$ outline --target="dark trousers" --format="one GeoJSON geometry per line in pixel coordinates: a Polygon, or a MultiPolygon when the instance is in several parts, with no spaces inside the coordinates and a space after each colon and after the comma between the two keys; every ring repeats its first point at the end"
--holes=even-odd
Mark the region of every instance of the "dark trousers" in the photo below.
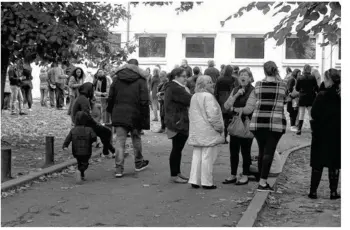
{"type": "Polygon", "coordinates": [[[276,149],[278,143],[283,134],[279,132],[274,132],[267,130],[260,130],[254,132],[254,135],[257,141],[259,149],[258,166],[259,171],[260,175],[260,178],[265,179],[269,178],[268,177],[269,173],[272,163],[276,149]]]}
{"type": "MultiPolygon", "coordinates": [[[[318,168],[317,167],[313,167],[312,169],[311,178],[311,182],[310,191],[313,192],[311,193],[316,192],[322,177],[323,169],[322,167],[318,168]]],[[[328,171],[329,183],[329,187],[331,191],[331,193],[336,192],[338,187],[339,177],[340,170],[338,169],[329,168],[328,171]]]]}
{"type": "Polygon", "coordinates": [[[111,142],[112,136],[112,132],[110,129],[99,124],[98,124],[91,126],[91,127],[100,139],[103,145],[103,153],[104,155],[108,155],[110,153],[107,151],[111,151],[113,153],[115,152],[115,148],[113,146],[111,142]]]}
{"type": "Polygon", "coordinates": [[[32,100],[32,89],[30,88],[21,88],[22,93],[23,97],[23,103],[26,104],[28,103],[28,108],[31,109],[33,101],[32,100]]]}
{"type": "Polygon", "coordinates": [[[288,114],[289,112],[291,126],[295,126],[296,124],[296,120],[298,113],[298,108],[293,108],[292,103],[293,102],[288,102],[287,104],[287,108],[288,114]]]}
{"type": "Polygon", "coordinates": [[[50,105],[51,107],[55,107],[55,96],[56,92],[55,94],[56,90],[54,89],[49,87],[49,91],[50,105]]]}
{"type": "Polygon", "coordinates": [[[55,91],[56,97],[56,107],[59,108],[63,108],[64,104],[64,84],[58,83],[56,83],[56,87],[55,91]]]}
{"type": "Polygon", "coordinates": [[[4,103],[2,105],[2,109],[7,110],[11,108],[11,102],[10,104],[11,100],[11,93],[8,93],[4,92],[4,103]]]}
{"type": "Polygon", "coordinates": [[[164,119],[166,118],[164,116],[160,116],[161,120],[161,129],[165,129],[166,128],[164,119]]]}
{"type": "Polygon", "coordinates": [[[250,173],[251,157],[251,148],[253,141],[253,139],[245,138],[241,138],[233,136],[230,135],[230,159],[231,171],[231,175],[237,175],[237,170],[239,162],[239,152],[241,152],[243,161],[243,175],[249,175],[250,173]]]}
{"type": "Polygon", "coordinates": [[[169,160],[170,164],[170,169],[171,175],[172,177],[176,176],[181,173],[181,172],[180,168],[181,164],[182,151],[185,145],[188,138],[188,135],[183,135],[185,134],[178,133],[177,135],[172,138],[172,149],[169,160]]]}
{"type": "Polygon", "coordinates": [[[165,120],[163,119],[165,119],[164,108],[164,101],[159,101],[160,109],[161,126],[161,129],[165,129],[166,128],[165,124],[165,120]]]}
{"type": "Polygon", "coordinates": [[[230,123],[230,121],[232,118],[232,116],[228,114],[223,114],[224,128],[225,141],[226,143],[226,140],[228,133],[227,129],[230,123]]]}
{"type": "Polygon", "coordinates": [[[84,177],[85,177],[85,174],[84,173],[87,169],[89,165],[89,160],[91,156],[92,155],[87,155],[89,156],[73,156],[77,159],[78,169],[81,173],[81,176],[84,177]]]}

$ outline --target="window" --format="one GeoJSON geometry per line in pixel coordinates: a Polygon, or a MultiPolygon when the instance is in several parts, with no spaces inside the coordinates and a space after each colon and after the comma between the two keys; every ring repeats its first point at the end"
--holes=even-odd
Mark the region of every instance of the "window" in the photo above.
{"type": "Polygon", "coordinates": [[[215,38],[213,37],[186,37],[186,58],[214,58],[214,46],[215,38]]]}
{"type": "Polygon", "coordinates": [[[285,47],[286,51],[285,58],[288,59],[316,59],[316,40],[315,38],[311,38],[306,42],[302,42],[297,38],[287,38],[286,41],[286,45],[285,47]]]}
{"type": "Polygon", "coordinates": [[[338,59],[341,60],[341,38],[339,39],[338,50],[338,59]]]}
{"type": "Polygon", "coordinates": [[[166,37],[140,37],[139,40],[139,57],[147,58],[152,57],[165,57],[166,41],[166,37]]]}
{"type": "Polygon", "coordinates": [[[235,38],[235,58],[254,59],[264,59],[264,38],[235,38]]]}

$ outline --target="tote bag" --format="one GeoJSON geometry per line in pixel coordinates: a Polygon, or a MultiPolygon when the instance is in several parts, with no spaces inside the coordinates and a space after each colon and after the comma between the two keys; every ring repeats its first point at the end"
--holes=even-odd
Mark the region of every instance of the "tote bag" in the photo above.
{"type": "Polygon", "coordinates": [[[234,116],[232,120],[227,129],[230,135],[242,138],[247,138],[251,139],[255,137],[254,136],[251,132],[249,128],[250,124],[250,120],[247,116],[244,123],[241,118],[242,114],[242,110],[239,114],[234,116]]]}

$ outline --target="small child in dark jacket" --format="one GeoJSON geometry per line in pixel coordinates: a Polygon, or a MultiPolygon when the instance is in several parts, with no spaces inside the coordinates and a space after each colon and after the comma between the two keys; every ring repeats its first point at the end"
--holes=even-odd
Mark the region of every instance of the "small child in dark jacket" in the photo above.
{"type": "Polygon", "coordinates": [[[73,156],[77,159],[78,166],[78,170],[76,172],[76,182],[79,183],[83,180],[85,180],[85,175],[84,173],[87,169],[89,164],[89,160],[92,154],[92,143],[97,141],[97,137],[95,133],[92,128],[86,126],[87,122],[89,118],[85,112],[79,111],[76,115],[75,126],[69,133],[64,142],[63,147],[66,151],[71,141],[72,143],[72,152],[73,156]]]}

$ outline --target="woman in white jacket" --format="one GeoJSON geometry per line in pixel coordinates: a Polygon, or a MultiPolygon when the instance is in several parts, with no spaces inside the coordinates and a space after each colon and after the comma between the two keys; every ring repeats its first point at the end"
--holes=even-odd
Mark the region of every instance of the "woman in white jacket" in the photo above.
{"type": "Polygon", "coordinates": [[[195,93],[192,97],[189,112],[189,119],[190,123],[189,128],[189,135],[188,144],[194,146],[191,170],[189,182],[193,188],[199,188],[201,184],[204,189],[216,189],[216,187],[213,183],[213,166],[218,154],[218,145],[224,143],[224,124],[221,109],[213,94],[214,94],[214,85],[210,76],[205,75],[198,77],[196,84],[195,93]]]}

